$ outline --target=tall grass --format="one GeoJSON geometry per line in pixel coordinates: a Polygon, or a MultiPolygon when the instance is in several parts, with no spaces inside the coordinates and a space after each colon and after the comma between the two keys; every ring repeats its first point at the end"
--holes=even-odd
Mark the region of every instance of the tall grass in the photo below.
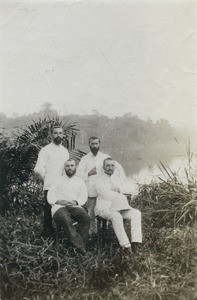
{"type": "MultiPolygon", "coordinates": [[[[103,247],[95,241],[90,244],[88,252],[84,257],[77,253],[63,240],[60,244],[55,244],[53,239],[41,239],[41,230],[42,216],[34,213],[30,216],[26,206],[17,213],[10,214],[1,218],[1,248],[0,264],[1,274],[1,300],[9,300],[53,300],[67,299],[78,300],[95,300],[99,299],[110,300],[147,300],[191,300],[197,299],[197,271],[196,267],[197,263],[196,185],[195,169],[193,165],[194,155],[190,155],[187,164],[184,168],[186,181],[182,182],[177,174],[164,163],[160,162],[161,171],[165,174],[166,180],[162,179],[160,183],[156,182],[141,186],[138,194],[132,201],[133,206],[140,208],[143,218],[143,246],[140,252],[134,256],[124,256],[116,244],[107,244],[103,247]]],[[[26,200],[31,202],[28,207],[33,206],[33,200],[38,207],[38,200],[32,197],[26,200]]],[[[23,186],[21,193],[24,194],[23,186]]]]}
{"type": "Polygon", "coordinates": [[[140,186],[138,195],[134,198],[134,203],[136,202],[139,208],[144,211],[144,218],[149,222],[151,218],[151,223],[153,227],[160,228],[164,226],[169,227],[184,226],[189,225],[191,226],[195,224],[197,219],[197,155],[190,150],[190,146],[187,147],[187,155],[182,159],[182,163],[176,171],[171,168],[167,163],[161,161],[157,164],[162,176],[157,176],[160,181],[156,180],[150,184],[140,186]]]}
{"type": "Polygon", "coordinates": [[[31,299],[35,300],[46,299],[178,299],[182,295],[188,299],[195,299],[195,288],[197,256],[196,250],[197,232],[195,227],[186,227],[182,229],[165,228],[151,231],[148,227],[144,232],[144,245],[143,249],[137,256],[129,257],[122,256],[118,249],[114,244],[112,253],[110,250],[111,245],[104,249],[97,245],[91,245],[90,250],[84,257],[76,253],[71,247],[67,247],[65,242],[55,245],[53,239],[44,239],[40,238],[40,225],[41,219],[37,218],[27,218],[23,216],[19,219],[10,217],[1,219],[2,232],[1,239],[1,259],[0,263],[1,273],[1,288],[2,292],[1,299],[31,299]],[[190,298],[187,297],[188,293],[192,294],[190,298]]]}

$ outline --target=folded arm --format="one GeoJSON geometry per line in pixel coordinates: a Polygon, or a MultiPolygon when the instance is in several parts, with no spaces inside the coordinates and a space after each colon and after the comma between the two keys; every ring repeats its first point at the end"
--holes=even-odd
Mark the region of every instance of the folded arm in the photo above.
{"type": "Polygon", "coordinates": [[[77,206],[78,204],[79,203],[75,200],[67,201],[69,200],[57,200],[55,204],[63,205],[67,206],[65,205],[77,206]]]}
{"type": "Polygon", "coordinates": [[[112,201],[112,200],[118,193],[117,191],[110,189],[105,186],[102,181],[98,179],[95,185],[96,190],[100,198],[104,199],[108,201],[112,201]]]}

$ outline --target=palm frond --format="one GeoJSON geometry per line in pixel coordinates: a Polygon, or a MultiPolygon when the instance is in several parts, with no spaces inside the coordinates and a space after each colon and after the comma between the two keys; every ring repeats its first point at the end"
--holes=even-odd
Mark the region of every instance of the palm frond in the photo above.
{"type": "Polygon", "coordinates": [[[76,135],[79,130],[76,126],[76,123],[70,123],[68,119],[64,120],[60,120],[58,116],[53,118],[48,117],[43,119],[39,118],[39,120],[37,121],[32,120],[32,124],[28,125],[21,131],[17,131],[14,136],[13,146],[7,146],[2,144],[1,151],[1,164],[4,170],[6,170],[1,177],[2,181],[8,185],[12,182],[22,182],[28,181],[29,176],[30,176],[35,165],[39,150],[50,142],[50,132],[54,126],[59,126],[63,128],[64,134],[63,145],[67,148],[69,152],[74,150],[73,155],[78,162],[80,159],[83,152],[78,151],[74,151],[75,148],[75,141],[76,135]]]}
{"type": "Polygon", "coordinates": [[[70,158],[74,160],[75,160],[76,164],[78,165],[81,159],[86,153],[78,149],[70,151],[69,155],[70,153],[70,158]]]}

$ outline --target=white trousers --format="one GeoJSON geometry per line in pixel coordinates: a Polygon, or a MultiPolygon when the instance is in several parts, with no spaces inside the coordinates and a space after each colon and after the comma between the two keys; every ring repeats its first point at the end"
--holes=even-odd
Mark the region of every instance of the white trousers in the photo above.
{"type": "Polygon", "coordinates": [[[120,212],[113,212],[108,209],[104,210],[99,213],[99,216],[103,218],[111,221],[116,235],[119,242],[120,246],[124,247],[128,247],[131,246],[130,242],[125,230],[124,226],[123,219],[130,220],[131,228],[131,242],[134,242],[141,243],[142,241],[141,218],[141,212],[138,210],[133,208],[128,210],[120,212]]]}

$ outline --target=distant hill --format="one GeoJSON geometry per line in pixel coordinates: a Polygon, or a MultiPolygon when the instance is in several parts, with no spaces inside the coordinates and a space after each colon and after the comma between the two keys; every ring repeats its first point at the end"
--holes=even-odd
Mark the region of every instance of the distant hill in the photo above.
{"type": "MultiPolygon", "coordinates": [[[[76,122],[77,126],[80,130],[77,136],[76,143],[77,148],[87,152],[89,151],[88,142],[89,137],[95,135],[101,137],[101,151],[110,155],[122,164],[125,170],[127,175],[133,174],[146,165],[154,163],[159,160],[170,160],[176,155],[181,154],[182,149],[178,144],[178,140],[185,144],[187,139],[183,132],[174,128],[164,119],[154,122],[150,120],[145,121],[128,113],[121,117],[110,118],[96,112],[92,115],[75,115],[59,116],[62,118],[68,119],[72,122],[76,122]]],[[[3,135],[11,136],[15,131],[20,130],[26,125],[32,123],[32,120],[36,120],[44,117],[57,115],[56,111],[51,109],[51,105],[47,102],[42,109],[37,113],[35,113],[25,116],[10,118],[6,117],[4,114],[0,114],[0,126],[3,135]]]]}

